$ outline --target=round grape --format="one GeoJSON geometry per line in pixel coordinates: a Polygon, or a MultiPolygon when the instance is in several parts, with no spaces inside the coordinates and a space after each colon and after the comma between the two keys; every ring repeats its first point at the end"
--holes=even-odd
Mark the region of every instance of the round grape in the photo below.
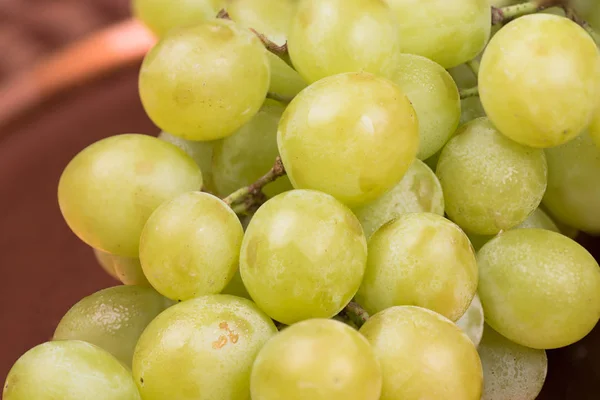
{"type": "Polygon", "coordinates": [[[483,307],[479,297],[476,293],[469,307],[462,317],[456,322],[457,326],[467,335],[476,347],[479,346],[484,330],[484,316],[483,307]]]}
{"type": "Polygon", "coordinates": [[[140,262],[138,258],[118,256],[95,249],[93,249],[96,258],[98,262],[107,273],[124,284],[127,285],[131,285],[150,286],[150,285],[143,272],[140,262]]]}

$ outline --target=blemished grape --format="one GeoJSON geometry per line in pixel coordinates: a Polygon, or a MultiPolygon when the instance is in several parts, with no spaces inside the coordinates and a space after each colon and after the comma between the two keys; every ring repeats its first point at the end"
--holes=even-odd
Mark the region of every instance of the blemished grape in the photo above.
{"type": "Polygon", "coordinates": [[[279,124],[278,137],[278,147],[289,178],[296,189],[314,189],[330,194],[351,207],[363,205],[381,196],[400,181],[414,160],[418,146],[418,121],[414,110],[408,99],[393,82],[367,73],[345,73],[323,79],[304,90],[288,105],[279,124]]]}
{"type": "Polygon", "coordinates": [[[498,132],[487,118],[480,118],[462,126],[444,148],[438,162],[436,172],[443,188],[446,212],[452,220],[468,233],[491,235],[511,228],[523,222],[539,205],[546,189],[547,181],[547,166],[544,151],[521,145],[507,138],[498,132]]]}
{"type": "Polygon", "coordinates": [[[165,36],[146,56],[141,67],[139,79],[139,92],[145,111],[153,122],[163,130],[188,140],[207,141],[229,136],[252,118],[260,108],[265,98],[270,83],[270,69],[266,51],[258,38],[250,31],[230,21],[217,19],[189,27],[178,29],[165,36]]]}
{"type": "Polygon", "coordinates": [[[312,83],[326,77],[340,73],[364,71],[380,75],[386,76],[393,65],[393,55],[399,54],[399,41],[394,20],[389,8],[380,0],[300,0],[297,5],[296,11],[292,20],[288,40],[289,54],[296,69],[306,82],[312,83]]]}
{"type": "Polygon", "coordinates": [[[427,308],[437,312],[454,321],[458,320],[468,308],[476,292],[478,276],[475,254],[467,236],[462,232],[458,226],[439,215],[428,213],[411,213],[402,215],[382,227],[369,239],[367,268],[362,284],[356,295],[356,301],[372,314],[393,306],[414,305],[427,308]]]}
{"type": "Polygon", "coordinates": [[[409,213],[428,212],[444,216],[444,200],[441,185],[435,173],[422,161],[416,159],[406,173],[400,182],[389,191],[374,201],[353,210],[362,225],[365,235],[368,238],[383,225],[403,214],[409,213]]]}
{"type": "Polygon", "coordinates": [[[138,257],[130,257],[118,256],[95,249],[93,249],[95,257],[102,268],[114,278],[126,285],[130,285],[151,286],[144,274],[138,257]]]}
{"type": "Polygon", "coordinates": [[[140,259],[144,273],[154,288],[163,295],[174,300],[184,300],[203,295],[220,293],[233,277],[238,266],[238,258],[243,235],[243,228],[234,211],[220,199],[207,193],[197,192],[189,192],[181,195],[162,205],[152,214],[142,232],[140,242],[140,259]]]}
{"type": "Polygon", "coordinates": [[[478,348],[478,352],[482,363],[484,376],[484,389],[482,400],[534,400],[540,392],[545,381],[547,370],[547,358],[545,350],[533,349],[514,343],[502,336],[486,324],[482,340],[478,348]]]}
{"type": "Polygon", "coordinates": [[[53,340],[81,340],[98,346],[109,352],[123,363],[130,367],[135,346],[141,334],[148,324],[161,312],[172,304],[152,288],[135,286],[117,286],[102,290],[82,299],[69,310],[63,317],[56,328],[53,340]]]}
{"type": "Polygon", "coordinates": [[[129,371],[119,361],[106,351],[94,345],[81,341],[71,340],[47,342],[39,345],[22,355],[9,372],[4,386],[3,395],[3,400],[53,400],[57,399],[66,400],[140,400],[140,395],[129,371]]]}
{"type": "Polygon", "coordinates": [[[454,323],[433,311],[413,306],[400,306],[390,308],[373,316],[361,327],[360,331],[370,343],[381,364],[383,375],[383,384],[381,400],[434,399],[479,400],[482,392],[482,367],[475,347],[467,335],[462,332],[454,323]]]}
{"type": "Polygon", "coordinates": [[[367,244],[359,222],[349,209],[329,195],[317,191],[293,190],[272,198],[261,207],[250,222],[243,240],[240,258],[240,271],[245,287],[259,307],[272,318],[287,325],[306,319],[332,317],[344,308],[356,293],[363,277],[367,258],[367,244]]]}
{"type": "Polygon", "coordinates": [[[580,245],[563,235],[543,229],[517,229],[502,233],[482,247],[477,256],[480,277],[478,290],[484,309],[486,322],[500,334],[521,345],[539,349],[549,349],[563,347],[578,341],[590,332],[600,318],[600,268],[594,258],[580,245]]]}
{"type": "Polygon", "coordinates": [[[162,203],[182,193],[199,189],[203,183],[201,171],[192,159],[178,148],[153,137],[135,134],[123,134],[100,140],[84,149],[71,160],[61,175],[58,188],[58,200],[62,214],[72,231],[83,241],[93,247],[119,256],[138,257],[139,241],[141,232],[151,213],[162,203]]]}
{"type": "Polygon", "coordinates": [[[250,377],[252,365],[260,349],[277,330],[272,321],[249,300],[227,295],[209,295],[186,301],[169,308],[152,321],[142,335],[136,347],[133,362],[133,375],[143,399],[148,400],[183,399],[211,400],[215,399],[248,400],[250,391],[250,377]]]}
{"type": "Polygon", "coordinates": [[[459,328],[467,335],[476,347],[478,347],[484,331],[484,315],[483,308],[479,296],[476,294],[467,310],[463,315],[456,323],[459,328]]]}
{"type": "Polygon", "coordinates": [[[585,30],[569,19],[549,14],[537,14],[519,18],[509,23],[496,34],[484,52],[479,73],[479,85],[480,97],[487,115],[500,132],[518,143],[536,148],[549,148],[565,143],[577,136],[589,125],[600,96],[600,55],[594,41],[585,30]]]}

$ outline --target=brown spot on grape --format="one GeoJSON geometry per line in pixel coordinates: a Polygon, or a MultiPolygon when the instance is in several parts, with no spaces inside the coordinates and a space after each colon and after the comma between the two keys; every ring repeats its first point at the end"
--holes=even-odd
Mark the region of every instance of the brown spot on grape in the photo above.
{"type": "Polygon", "coordinates": [[[224,347],[227,343],[227,337],[224,335],[220,335],[222,336],[219,336],[218,340],[214,341],[212,344],[213,349],[220,349],[224,347]]]}
{"type": "Polygon", "coordinates": [[[153,163],[150,161],[143,161],[136,163],[135,168],[136,175],[137,174],[144,175],[149,174],[153,171],[154,167],[153,163]]]}

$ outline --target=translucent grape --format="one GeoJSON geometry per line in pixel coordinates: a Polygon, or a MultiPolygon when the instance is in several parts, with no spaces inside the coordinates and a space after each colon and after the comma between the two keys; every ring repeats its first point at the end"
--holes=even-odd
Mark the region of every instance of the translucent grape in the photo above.
{"type": "Polygon", "coordinates": [[[270,70],[266,51],[258,38],[252,32],[226,20],[213,20],[195,26],[177,30],[164,37],[146,56],[140,70],[139,93],[146,112],[155,124],[165,131],[188,140],[209,141],[229,136],[252,118],[264,101],[269,86],[270,70]]]}
{"type": "Polygon", "coordinates": [[[253,217],[244,236],[240,257],[240,272],[246,288],[259,307],[274,319],[287,325],[303,320],[313,318],[329,318],[341,311],[356,293],[364,274],[367,256],[367,247],[365,238],[359,222],[349,209],[329,195],[320,192],[304,190],[294,190],[279,195],[266,202],[253,217]]]}
{"type": "Polygon", "coordinates": [[[479,296],[476,294],[466,312],[456,323],[459,328],[467,335],[476,347],[479,346],[484,330],[484,315],[483,308],[479,296]]]}
{"type": "Polygon", "coordinates": [[[328,400],[333,399],[356,400],[379,400],[381,391],[382,381],[381,368],[370,345],[360,333],[341,322],[324,319],[314,319],[301,322],[288,327],[268,341],[255,360],[251,377],[251,396],[253,400],[328,400]]]}
{"type": "Polygon", "coordinates": [[[454,321],[458,320],[468,308],[476,292],[478,275],[475,255],[468,238],[455,224],[438,215],[429,213],[412,213],[402,215],[379,229],[370,239],[368,245],[368,262],[363,282],[356,296],[356,301],[372,314],[393,306],[406,305],[415,305],[433,310],[454,321]]]}
{"type": "Polygon", "coordinates": [[[286,109],[279,125],[278,136],[278,147],[289,177],[295,188],[319,190],[332,195],[341,201],[353,207],[361,205],[380,197],[400,181],[414,160],[418,145],[418,122],[414,109],[407,98],[396,85],[389,81],[366,73],[347,73],[326,78],[312,85],[297,96],[286,109]]]}
{"type": "Polygon", "coordinates": [[[502,133],[516,142],[532,147],[545,148],[557,146],[567,142],[578,135],[589,125],[600,95],[600,55],[594,42],[586,31],[569,19],[549,14],[537,14],[519,18],[511,22],[499,31],[490,42],[483,56],[479,73],[479,88],[481,101],[489,118],[502,133]]]}
{"type": "Polygon", "coordinates": [[[68,225],[79,238],[93,247],[120,256],[137,257],[141,232],[150,214],[162,203],[182,193],[199,189],[202,185],[202,176],[200,170],[193,160],[177,147],[152,137],[134,134],[125,134],[110,137],[99,141],[87,147],[73,158],[62,173],[58,189],[58,199],[61,211],[68,225]]]}
{"type": "Polygon", "coordinates": [[[412,306],[391,307],[371,317],[359,330],[371,344],[381,364],[383,375],[383,386],[381,400],[432,399],[480,400],[482,391],[482,367],[475,347],[468,337],[452,322],[430,310],[412,306]]]}
{"type": "Polygon", "coordinates": [[[112,276],[126,285],[131,285],[150,286],[150,285],[143,272],[139,259],[130,257],[118,256],[95,249],[93,249],[96,258],[100,265],[112,276]]]}
{"type": "Polygon", "coordinates": [[[235,212],[220,199],[210,194],[199,192],[191,192],[182,195],[162,205],[152,214],[143,230],[140,241],[140,259],[144,273],[154,288],[166,297],[175,300],[185,300],[202,295],[219,293],[224,289],[234,275],[238,265],[238,259],[243,233],[243,229],[235,212]]]}
{"type": "Polygon", "coordinates": [[[543,150],[525,147],[501,135],[487,118],[480,118],[463,125],[444,148],[439,159],[436,172],[443,188],[446,212],[452,220],[469,233],[490,235],[509,229],[523,222],[540,204],[547,184],[547,166],[543,150]]]}
{"type": "Polygon", "coordinates": [[[133,362],[133,375],[144,400],[182,399],[209,400],[217,399],[240,400],[248,400],[250,391],[250,377],[252,365],[259,351],[267,341],[277,330],[272,321],[257,308],[251,301],[228,295],[209,295],[186,301],[169,308],[152,321],[142,335],[136,347],[133,362]]]}

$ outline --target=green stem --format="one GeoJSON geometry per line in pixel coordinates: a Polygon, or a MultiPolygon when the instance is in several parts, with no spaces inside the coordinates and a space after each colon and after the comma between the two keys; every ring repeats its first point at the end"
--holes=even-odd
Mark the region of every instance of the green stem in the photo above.
{"type": "Polygon", "coordinates": [[[471,97],[479,96],[479,90],[477,86],[472,88],[460,90],[460,97],[461,99],[465,99],[471,97]]]}
{"type": "Polygon", "coordinates": [[[514,5],[502,7],[503,8],[492,7],[492,25],[503,24],[515,18],[530,14],[536,13],[550,7],[560,5],[565,1],[563,0],[531,0],[526,2],[514,5]]]}
{"type": "Polygon", "coordinates": [[[369,318],[369,314],[358,304],[354,302],[350,302],[340,313],[340,316],[347,319],[359,329],[369,318]]]}
{"type": "Polygon", "coordinates": [[[565,13],[566,17],[577,23],[585,29],[596,43],[596,44],[600,46],[600,35],[592,28],[590,24],[578,16],[574,9],[567,5],[563,5],[562,7],[565,13]]]}
{"type": "Polygon", "coordinates": [[[261,198],[262,188],[266,185],[285,175],[286,174],[285,169],[280,157],[278,155],[274,165],[269,172],[250,185],[239,189],[222,200],[230,206],[243,201],[250,197],[254,204],[254,198],[261,198]]]}

